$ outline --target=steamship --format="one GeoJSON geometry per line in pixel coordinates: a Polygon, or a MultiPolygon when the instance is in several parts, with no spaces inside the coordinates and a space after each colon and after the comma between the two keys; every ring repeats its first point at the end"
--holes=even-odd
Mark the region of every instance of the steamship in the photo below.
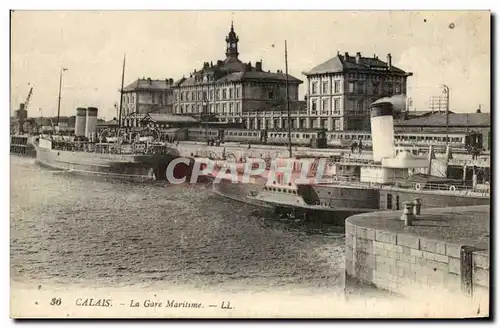
{"type": "MultiPolygon", "coordinates": [[[[97,135],[97,119],[98,109],[93,107],[77,109],[75,127],[75,134],[71,136],[57,135],[41,135],[36,142],[36,160],[40,165],[77,174],[102,176],[102,177],[123,179],[135,181],[154,180],[165,180],[168,166],[172,161],[180,156],[178,150],[163,142],[158,142],[154,135],[145,130],[142,136],[138,134],[130,135],[111,136],[106,139],[97,135]]],[[[191,176],[194,160],[190,159],[188,164],[178,163],[173,169],[173,177],[177,179],[191,176]]]]}
{"type": "MultiPolygon", "coordinates": [[[[252,177],[251,183],[235,183],[229,178],[213,184],[214,191],[232,198],[258,205],[274,208],[279,214],[299,218],[318,218],[336,224],[343,225],[345,219],[353,214],[383,210],[402,210],[402,202],[418,200],[427,207],[437,207],[483,205],[490,203],[489,184],[483,180],[489,180],[488,174],[484,174],[476,162],[472,167],[472,179],[468,179],[465,170],[463,179],[448,179],[447,171],[452,162],[450,148],[438,158],[431,146],[427,154],[412,154],[405,149],[399,152],[394,145],[394,124],[393,120],[394,106],[390,101],[374,102],[370,107],[373,156],[372,158],[354,155],[344,155],[338,158],[327,158],[325,167],[319,167],[320,159],[315,157],[309,167],[305,168],[308,177],[312,178],[310,183],[298,183],[295,178],[303,172],[302,163],[295,158],[283,159],[293,161],[293,173],[290,180],[285,180],[283,175],[275,174],[270,179],[260,176],[252,177]],[[322,173],[322,179],[315,179],[318,172],[322,173]]],[[[484,167],[488,173],[490,167],[484,167]]]]}

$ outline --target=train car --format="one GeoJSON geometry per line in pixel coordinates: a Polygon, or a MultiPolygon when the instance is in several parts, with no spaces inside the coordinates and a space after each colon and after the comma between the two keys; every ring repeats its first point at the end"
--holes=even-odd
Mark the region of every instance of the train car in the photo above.
{"type": "Polygon", "coordinates": [[[198,128],[194,128],[194,127],[188,129],[188,140],[190,141],[194,141],[207,142],[207,138],[210,142],[212,140],[216,140],[221,137],[220,129],[211,127],[205,128],[200,127],[198,128]]]}
{"type": "MultiPolygon", "coordinates": [[[[305,146],[309,147],[313,146],[316,148],[324,148],[326,145],[326,131],[323,129],[316,130],[291,130],[291,144],[297,146],[305,146]]],[[[276,145],[288,145],[289,139],[288,131],[278,130],[267,130],[267,144],[276,145]]]]}
{"type": "Polygon", "coordinates": [[[355,142],[359,143],[360,140],[364,147],[371,147],[372,143],[371,137],[371,133],[366,131],[333,131],[331,132],[327,132],[327,146],[337,148],[347,148],[351,146],[355,142]]]}
{"type": "Polygon", "coordinates": [[[254,130],[240,129],[236,129],[230,128],[232,129],[224,129],[223,134],[224,138],[223,139],[224,142],[237,142],[247,144],[256,144],[265,143],[265,130],[254,130]]]}

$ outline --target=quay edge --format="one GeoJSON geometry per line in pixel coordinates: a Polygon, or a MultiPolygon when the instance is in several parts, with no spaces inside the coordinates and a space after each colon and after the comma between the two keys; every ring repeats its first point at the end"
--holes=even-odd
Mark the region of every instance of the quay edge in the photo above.
{"type": "Polygon", "coordinates": [[[489,205],[460,207],[434,208],[426,208],[423,202],[424,208],[420,215],[415,216],[413,223],[407,227],[400,217],[401,212],[376,212],[351,216],[346,220],[345,233],[345,289],[346,297],[359,297],[374,288],[407,298],[419,299],[428,302],[439,297],[448,297],[458,302],[462,300],[477,307],[480,316],[484,316],[489,308],[490,239],[489,235],[490,209],[489,205]]]}

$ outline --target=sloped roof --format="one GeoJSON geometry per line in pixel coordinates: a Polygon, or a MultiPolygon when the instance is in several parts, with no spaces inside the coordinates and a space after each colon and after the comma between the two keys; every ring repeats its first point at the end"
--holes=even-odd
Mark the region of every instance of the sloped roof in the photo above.
{"type": "Polygon", "coordinates": [[[178,115],[167,114],[159,113],[149,113],[144,116],[148,115],[153,120],[157,122],[168,122],[183,123],[195,122],[199,121],[190,116],[178,115]]]}
{"type": "Polygon", "coordinates": [[[170,88],[171,86],[167,80],[162,80],[142,79],[137,79],[137,80],[133,82],[126,86],[123,90],[125,91],[146,90],[165,90],[170,88]]]}
{"type": "MultiPolygon", "coordinates": [[[[282,73],[267,72],[261,71],[245,71],[241,72],[234,72],[227,74],[210,83],[238,82],[239,81],[259,81],[280,82],[284,83],[286,80],[286,74],[282,73]]],[[[183,78],[175,82],[175,86],[182,86],[195,85],[195,80],[193,76],[188,78],[183,78]]],[[[299,84],[303,83],[303,81],[288,74],[288,82],[291,84],[299,84]]]]}
{"type": "MultiPolygon", "coordinates": [[[[490,113],[450,113],[448,117],[448,126],[466,127],[479,126],[486,127],[491,126],[491,120],[490,113]]],[[[446,113],[441,112],[429,115],[403,121],[399,121],[395,123],[398,126],[435,126],[446,127],[446,113]]]]}
{"type": "Polygon", "coordinates": [[[392,72],[397,73],[405,74],[406,72],[392,64],[389,70],[387,63],[381,60],[376,57],[373,58],[369,57],[361,57],[357,64],[355,56],[348,56],[337,54],[336,56],[316,66],[303,74],[308,75],[330,73],[334,73],[343,72],[347,70],[365,70],[388,71],[392,72]]]}

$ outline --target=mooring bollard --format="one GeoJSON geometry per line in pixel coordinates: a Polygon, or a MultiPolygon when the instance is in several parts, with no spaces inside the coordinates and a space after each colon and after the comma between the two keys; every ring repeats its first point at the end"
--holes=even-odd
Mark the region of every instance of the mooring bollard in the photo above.
{"type": "Polygon", "coordinates": [[[420,215],[421,211],[421,200],[419,198],[415,198],[413,203],[414,205],[413,210],[413,214],[416,216],[420,215]]]}
{"type": "Polygon", "coordinates": [[[403,204],[404,208],[402,217],[401,218],[404,222],[405,226],[410,226],[412,225],[412,221],[415,217],[413,211],[414,206],[413,202],[404,202],[403,204]]]}

